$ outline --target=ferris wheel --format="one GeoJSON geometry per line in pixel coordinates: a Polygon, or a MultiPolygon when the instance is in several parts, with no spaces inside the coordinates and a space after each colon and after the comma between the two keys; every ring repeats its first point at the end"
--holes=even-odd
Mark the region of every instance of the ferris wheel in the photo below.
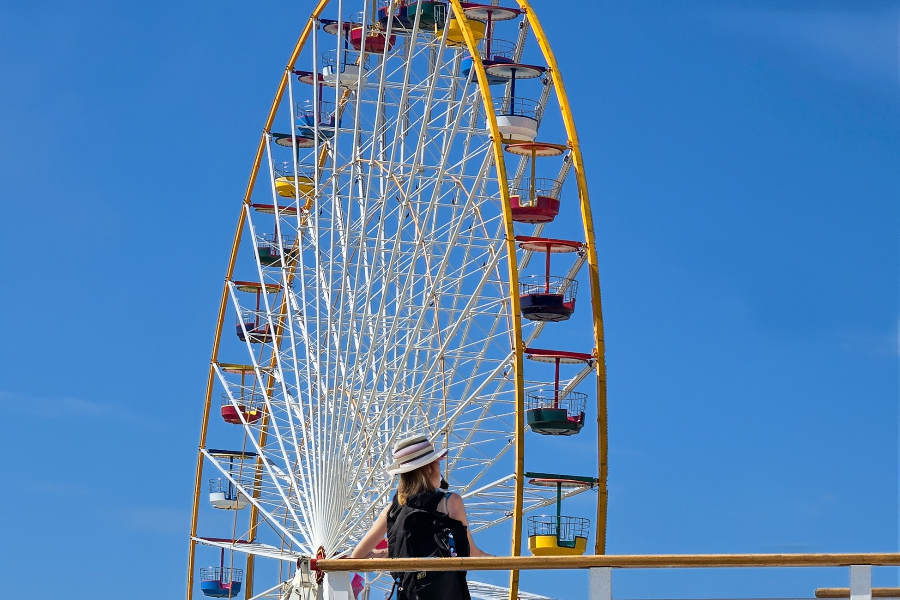
{"type": "MultiPolygon", "coordinates": [[[[605,552],[606,504],[606,376],[597,256],[583,160],[559,69],[535,13],[526,0],[507,6],[436,0],[320,0],[291,55],[263,130],[241,209],[220,304],[201,427],[188,566],[188,596],[287,598],[308,584],[297,565],[312,557],[347,555],[390,499],[395,483],[385,471],[394,444],[408,434],[425,432],[449,450],[445,474],[453,490],[464,496],[473,534],[504,523],[512,529],[510,554],[520,554],[524,540],[535,555],[605,552]],[[556,436],[560,447],[595,419],[596,472],[571,474],[526,472],[528,436],[556,436]],[[589,515],[562,515],[562,500],[583,492],[596,493],[596,511],[589,515]],[[559,347],[560,330],[591,331],[582,347],[559,347]],[[552,506],[555,515],[536,515],[537,509],[552,506]]],[[[381,580],[369,576],[353,592],[367,595],[381,580]]],[[[518,596],[518,572],[510,574],[509,598],[518,596]]]]}

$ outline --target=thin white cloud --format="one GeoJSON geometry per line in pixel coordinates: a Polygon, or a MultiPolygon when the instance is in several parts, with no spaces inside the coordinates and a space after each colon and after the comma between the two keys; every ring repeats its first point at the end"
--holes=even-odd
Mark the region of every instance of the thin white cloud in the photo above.
{"type": "Polygon", "coordinates": [[[8,409],[14,409],[24,413],[43,417],[54,418],[77,416],[102,416],[106,412],[103,406],[98,403],[80,399],[67,397],[57,398],[29,397],[9,392],[0,391],[0,404],[8,409]]]}
{"type": "Polygon", "coordinates": [[[26,396],[10,392],[0,391],[0,407],[7,411],[15,410],[19,413],[48,419],[71,418],[111,419],[111,420],[140,423],[144,425],[160,425],[161,423],[155,420],[121,407],[78,398],[66,397],[59,397],[55,398],[26,396]]]}
{"type": "Polygon", "coordinates": [[[182,535],[190,528],[190,511],[185,508],[155,507],[143,506],[141,507],[126,507],[113,510],[115,519],[125,530],[146,533],[168,535],[182,535]]]}
{"type": "Polygon", "coordinates": [[[822,74],[840,82],[860,84],[870,87],[888,88],[895,93],[898,83],[898,29],[900,25],[900,11],[830,10],[812,5],[806,10],[776,10],[718,9],[713,13],[715,22],[731,33],[764,40],[784,50],[789,57],[802,60],[822,74]]]}
{"type": "Polygon", "coordinates": [[[42,479],[33,479],[24,481],[20,485],[21,490],[27,493],[43,496],[71,498],[86,497],[93,495],[92,490],[84,486],[61,481],[54,481],[42,479]]]}
{"type": "Polygon", "coordinates": [[[766,545],[762,548],[770,552],[779,554],[786,553],[808,553],[815,552],[817,548],[816,544],[808,543],[782,543],[778,544],[772,544],[766,545]]]}
{"type": "Polygon", "coordinates": [[[875,357],[885,357],[896,358],[900,353],[900,336],[896,330],[882,333],[858,332],[842,332],[838,334],[838,344],[841,349],[848,352],[865,354],[875,357]]]}

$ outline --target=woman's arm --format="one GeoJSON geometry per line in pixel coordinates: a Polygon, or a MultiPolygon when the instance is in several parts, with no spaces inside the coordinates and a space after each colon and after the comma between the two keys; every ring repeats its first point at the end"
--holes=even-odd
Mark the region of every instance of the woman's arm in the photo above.
{"type": "Polygon", "coordinates": [[[349,558],[387,558],[387,549],[376,550],[376,547],[387,534],[387,515],[391,505],[387,505],[381,513],[372,526],[352,552],[349,558]]]}
{"type": "Polygon", "coordinates": [[[450,517],[459,521],[467,527],[467,533],[470,549],[470,556],[477,557],[494,556],[485,552],[478,548],[472,536],[471,532],[468,528],[468,522],[464,503],[460,495],[453,493],[448,500],[448,513],[450,517]]]}

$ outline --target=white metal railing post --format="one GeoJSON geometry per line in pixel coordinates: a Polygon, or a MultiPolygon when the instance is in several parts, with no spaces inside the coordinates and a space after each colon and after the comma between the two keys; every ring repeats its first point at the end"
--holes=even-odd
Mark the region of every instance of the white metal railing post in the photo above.
{"type": "Polygon", "coordinates": [[[872,600],[872,592],[871,577],[872,567],[869,565],[852,565],[850,568],[850,600],[872,600]]]}
{"type": "Polygon", "coordinates": [[[325,595],[324,600],[350,600],[353,598],[351,589],[350,576],[349,572],[333,572],[326,574],[324,579],[325,595]]]}
{"type": "Polygon", "coordinates": [[[612,586],[611,582],[612,568],[608,567],[597,567],[589,569],[589,600],[612,600],[612,586]]]}

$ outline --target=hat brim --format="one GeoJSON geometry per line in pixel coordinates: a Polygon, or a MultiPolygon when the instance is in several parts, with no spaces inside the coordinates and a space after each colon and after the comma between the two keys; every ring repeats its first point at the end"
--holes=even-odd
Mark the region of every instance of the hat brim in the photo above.
{"type": "Polygon", "coordinates": [[[411,471],[423,466],[442,459],[446,457],[448,453],[447,449],[433,451],[406,463],[401,464],[396,462],[389,466],[387,470],[388,474],[395,475],[411,471]]]}

